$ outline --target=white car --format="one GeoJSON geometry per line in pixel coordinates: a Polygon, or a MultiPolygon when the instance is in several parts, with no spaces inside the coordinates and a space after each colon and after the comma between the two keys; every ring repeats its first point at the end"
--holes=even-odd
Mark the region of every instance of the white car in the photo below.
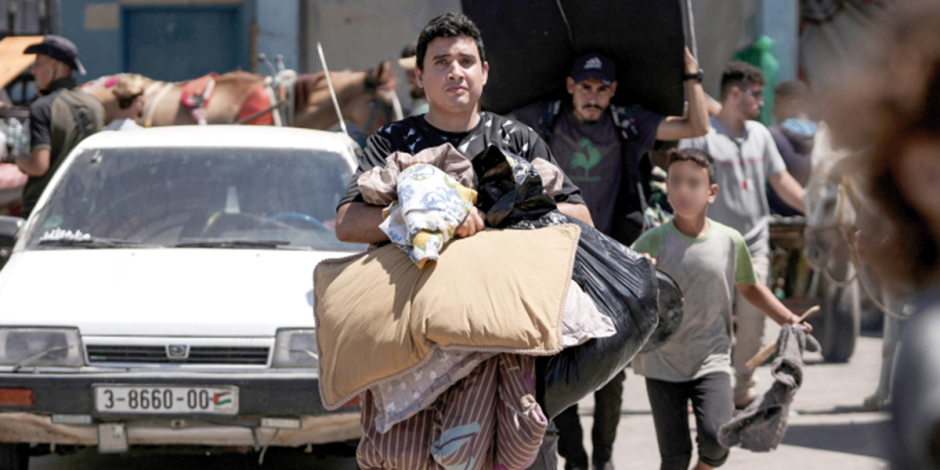
{"type": "Polygon", "coordinates": [[[15,238],[15,246],[0,273],[0,441],[0,466],[26,468],[31,445],[64,445],[97,446],[100,452],[123,452],[130,446],[183,445],[240,447],[299,446],[357,439],[360,432],[358,407],[326,412],[319,400],[311,273],[320,260],[351,255],[365,247],[338,242],[334,234],[335,209],[356,166],[359,147],[343,134],[299,129],[245,126],[182,126],[95,134],[81,143],[64,161],[26,224],[11,218],[0,219],[0,240],[15,238]]]}

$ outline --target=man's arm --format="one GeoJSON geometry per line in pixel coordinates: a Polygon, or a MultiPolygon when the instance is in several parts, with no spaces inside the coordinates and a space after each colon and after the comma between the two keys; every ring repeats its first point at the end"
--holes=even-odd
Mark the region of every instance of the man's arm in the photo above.
{"type": "Polygon", "coordinates": [[[562,202],[557,204],[558,210],[564,214],[576,219],[592,227],[595,227],[589,211],[585,204],[566,203],[562,202]]]}
{"type": "Polygon", "coordinates": [[[36,100],[30,106],[30,129],[29,127],[31,151],[29,156],[16,156],[16,164],[20,170],[30,176],[37,177],[44,176],[50,167],[51,157],[51,103],[47,100],[36,100]]]}
{"type": "Polygon", "coordinates": [[[387,241],[389,237],[378,227],[383,221],[382,212],[384,208],[360,202],[350,202],[339,207],[337,211],[336,224],[336,237],[341,241],[351,243],[361,243],[374,244],[387,241]]]}
{"type": "Polygon", "coordinates": [[[803,195],[804,191],[802,187],[788,171],[783,171],[767,178],[770,185],[786,204],[804,214],[806,213],[806,208],[803,195]]]}
{"type": "Polygon", "coordinates": [[[33,177],[40,177],[46,174],[49,168],[50,162],[50,157],[51,153],[49,148],[34,148],[31,152],[30,156],[16,156],[16,164],[21,171],[26,174],[33,177]]]}
{"type": "MultiPolygon", "coordinates": [[[[351,243],[377,244],[388,240],[388,236],[378,227],[384,220],[382,216],[383,208],[360,202],[351,202],[340,206],[337,211],[336,226],[336,237],[341,241],[351,243]]],[[[474,206],[468,215],[454,231],[455,238],[464,238],[472,236],[485,228],[485,215],[474,206]]]]}
{"type": "MultiPolygon", "coordinates": [[[[799,317],[786,308],[774,295],[767,286],[760,284],[747,284],[737,283],[736,287],[745,299],[771,319],[781,325],[788,324],[796,325],[800,323],[799,317]]],[[[811,332],[813,328],[808,324],[803,324],[804,331],[811,332]]]]}
{"type": "MultiPolygon", "coordinates": [[[[662,141],[673,141],[701,136],[707,134],[709,127],[708,105],[702,84],[697,80],[685,80],[686,92],[688,99],[688,109],[686,117],[671,116],[664,119],[657,128],[656,139],[662,141]]],[[[686,46],[685,53],[685,73],[694,74],[698,72],[698,64],[686,46]]]]}

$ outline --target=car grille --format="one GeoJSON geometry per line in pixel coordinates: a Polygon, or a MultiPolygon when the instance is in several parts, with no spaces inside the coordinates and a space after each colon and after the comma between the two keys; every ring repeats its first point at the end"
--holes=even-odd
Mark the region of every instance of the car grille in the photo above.
{"type": "Polygon", "coordinates": [[[90,363],[139,363],[148,364],[171,363],[194,364],[243,365],[266,365],[269,353],[269,347],[222,347],[194,346],[190,347],[188,357],[184,359],[168,359],[164,346],[143,346],[87,345],[86,350],[90,363]]]}

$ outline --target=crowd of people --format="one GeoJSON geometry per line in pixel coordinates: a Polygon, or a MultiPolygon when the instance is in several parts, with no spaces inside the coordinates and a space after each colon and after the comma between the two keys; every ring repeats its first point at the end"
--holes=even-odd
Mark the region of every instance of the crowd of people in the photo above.
{"type": "MultiPolygon", "coordinates": [[[[715,438],[719,427],[756,398],[754,371],[744,364],[764,345],[764,316],[811,331],[767,289],[770,266],[769,215],[805,215],[806,205],[803,195],[812,170],[812,154],[823,116],[831,120],[834,145],[863,153],[867,193],[890,226],[856,235],[862,259],[892,275],[888,287],[919,299],[912,326],[903,329],[899,362],[893,381],[897,468],[935,468],[940,462],[940,408],[936,403],[940,367],[930,346],[936,334],[936,281],[940,259],[936,175],[940,173],[940,123],[940,9],[933,5],[901,16],[886,38],[880,62],[848,98],[836,96],[829,101],[834,112],[814,106],[818,96],[804,81],[786,81],[774,87],[776,124],[769,128],[756,121],[763,106],[765,80],[760,68],[741,62],[730,63],[721,74],[720,106],[709,101],[701,86],[702,74],[688,49],[685,53],[686,116],[662,116],[638,106],[618,107],[610,101],[617,91],[616,64],[598,51],[577,58],[565,83],[569,99],[532,104],[503,117],[479,109],[478,102],[489,73],[480,33],[469,19],[456,13],[439,16],[423,30],[416,48],[411,94],[428,110],[382,129],[369,139],[360,171],[379,165],[393,151],[411,152],[448,142],[469,158],[491,144],[529,159],[542,158],[555,164],[566,174],[565,191],[555,194],[559,209],[657,261],[657,268],[673,276],[685,294],[685,316],[679,329],[661,348],[635,356],[633,371],[645,377],[663,468],[688,469],[693,456],[687,417],[691,411],[697,422],[698,460],[694,469],[721,467],[729,453],[715,438]],[[650,163],[649,152],[672,147],[661,170],[650,163]],[[667,195],[657,199],[656,171],[665,170],[667,195]],[[663,220],[649,216],[652,206],[668,214],[663,220]]],[[[530,468],[555,468],[556,446],[566,469],[611,469],[625,372],[595,392],[593,452],[587,455],[576,405],[557,416],[548,425],[541,451],[530,468]]],[[[381,244],[381,210],[349,196],[340,203],[337,230],[343,240],[381,244]]],[[[457,229],[456,237],[471,237],[486,226],[479,214],[471,213],[457,229]]]]}
{"type": "MultiPolygon", "coordinates": [[[[563,178],[552,196],[559,211],[654,259],[658,269],[672,276],[685,295],[683,322],[663,346],[634,357],[632,371],[645,378],[663,469],[688,469],[693,459],[688,417],[690,410],[697,422],[697,470],[724,465],[730,451],[717,440],[718,429],[757,398],[755,373],[746,364],[764,344],[764,318],[812,331],[767,288],[771,268],[768,216],[805,214],[803,188],[809,178],[820,116],[826,116],[835,144],[861,153],[864,188],[880,223],[857,233],[858,253],[881,273],[886,287],[914,299],[915,312],[902,328],[893,388],[894,463],[900,468],[937,468],[940,464],[940,360],[932,341],[940,336],[938,277],[940,270],[940,198],[936,197],[940,160],[940,6],[930,5],[901,14],[887,31],[876,62],[844,94],[831,97],[831,112],[813,108],[814,92],[805,82],[789,81],[775,86],[774,126],[768,128],[757,121],[763,106],[765,79],[759,67],[732,61],[721,73],[719,104],[711,101],[702,88],[703,73],[688,48],[684,52],[684,83],[687,105],[685,116],[663,116],[638,106],[614,106],[618,65],[599,51],[575,59],[565,83],[566,99],[535,103],[503,116],[480,110],[479,102],[490,73],[479,28],[465,15],[449,13],[435,18],[423,29],[415,45],[404,48],[399,63],[406,72],[415,106],[409,118],[387,125],[368,137],[357,171],[337,207],[336,235],[342,241],[378,245],[389,241],[381,226],[387,208],[365,202],[358,186],[359,175],[383,165],[394,152],[413,154],[448,143],[470,160],[492,145],[530,162],[541,159],[556,166],[563,178]],[[657,169],[649,159],[653,150],[666,150],[667,160],[657,169]],[[655,181],[657,172],[665,172],[665,195],[655,181]]],[[[103,128],[104,109],[90,94],[76,93],[73,72],[83,73],[74,44],[61,37],[50,36],[25,52],[38,54],[32,69],[41,96],[30,108],[31,152],[15,162],[30,177],[24,192],[26,217],[59,163],[82,138],[103,128]]],[[[549,420],[540,452],[525,463],[531,468],[556,469],[556,454],[563,456],[565,469],[611,469],[626,372],[621,371],[594,393],[593,448],[589,458],[576,405],[549,420]]],[[[134,129],[145,100],[140,77],[127,74],[115,88],[121,111],[108,130],[134,129]]],[[[487,227],[485,215],[475,206],[454,230],[454,238],[471,238],[487,227]]],[[[382,456],[359,457],[362,468],[382,468],[382,456]]],[[[433,448],[420,467],[443,467],[433,448]]]]}
{"type": "MultiPolygon", "coordinates": [[[[415,51],[412,96],[425,98],[429,110],[384,127],[369,138],[358,170],[338,208],[337,235],[343,241],[378,244],[388,239],[380,229],[384,208],[364,203],[358,190],[358,175],[380,165],[394,152],[415,153],[447,142],[471,159],[491,144],[531,161],[540,158],[556,164],[566,176],[564,190],[554,193],[559,210],[658,260],[660,269],[674,277],[686,296],[685,319],[673,338],[657,350],[636,356],[634,372],[646,377],[664,468],[688,469],[692,454],[686,404],[691,399],[698,427],[699,456],[697,469],[720,467],[729,452],[716,441],[718,428],[731,419],[734,405],[743,408],[755,397],[753,372],[743,364],[761,348],[764,314],[783,324],[798,324],[801,320],[780,303],[765,285],[769,273],[768,202],[765,187],[769,184],[794,211],[805,212],[801,185],[788,172],[770,130],[754,120],[760,113],[764,80],[761,70],[743,63],[731,63],[723,73],[720,110],[710,118],[708,101],[701,84],[703,75],[687,48],[683,80],[688,101],[686,116],[661,116],[638,105],[621,107],[611,104],[617,89],[615,62],[598,52],[578,57],[565,84],[571,99],[529,105],[505,117],[477,109],[489,72],[480,32],[469,18],[455,13],[436,17],[422,32],[415,51]],[[649,154],[656,146],[678,141],[678,148],[669,152],[667,188],[674,221],[654,227],[646,212],[653,195],[649,154]]],[[[626,372],[622,371],[597,392],[591,459],[584,450],[577,405],[555,417],[543,441],[543,449],[531,468],[554,468],[555,443],[567,469],[592,468],[610,470],[626,372]]],[[[455,232],[456,237],[471,237],[485,227],[482,215],[475,207],[455,232]]]]}

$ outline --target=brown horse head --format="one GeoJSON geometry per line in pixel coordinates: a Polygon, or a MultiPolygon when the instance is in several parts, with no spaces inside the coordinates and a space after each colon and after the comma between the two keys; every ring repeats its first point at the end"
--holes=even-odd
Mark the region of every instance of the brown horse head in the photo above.
{"type": "MultiPolygon", "coordinates": [[[[105,124],[109,123],[117,117],[119,109],[117,99],[113,93],[114,88],[122,74],[104,76],[81,85],[81,89],[94,95],[102,104],[105,110],[105,124]]],[[[146,90],[155,82],[148,78],[144,77],[144,86],[146,90]]]]}
{"type": "MultiPolygon", "coordinates": [[[[329,72],[344,119],[355,122],[368,135],[387,123],[401,119],[400,108],[395,90],[396,81],[392,73],[391,60],[380,62],[376,68],[363,71],[347,71],[329,72]]],[[[313,74],[305,74],[298,77],[296,93],[294,126],[316,129],[329,129],[339,121],[334,108],[324,72],[313,74]]]]}

